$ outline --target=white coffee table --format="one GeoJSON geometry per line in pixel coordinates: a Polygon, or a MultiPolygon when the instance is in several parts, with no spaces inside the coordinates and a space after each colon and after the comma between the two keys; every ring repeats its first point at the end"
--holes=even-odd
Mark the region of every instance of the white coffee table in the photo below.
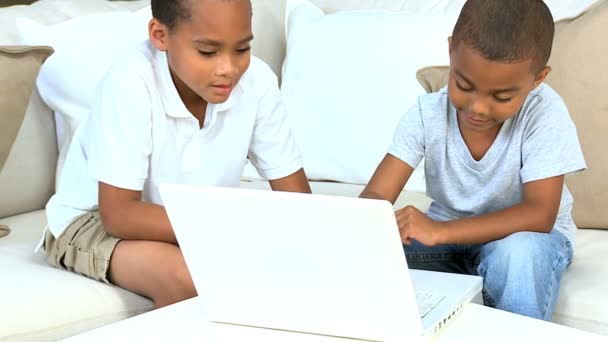
{"type": "MultiPolygon", "coordinates": [[[[65,340],[70,342],[87,341],[201,341],[255,341],[334,342],[356,341],[346,339],[258,328],[211,323],[207,323],[203,306],[198,297],[156,310],[85,333],[65,340]]],[[[502,311],[475,304],[468,304],[460,315],[456,318],[436,336],[435,341],[519,341],[606,341],[608,338],[583,331],[502,311]]]]}

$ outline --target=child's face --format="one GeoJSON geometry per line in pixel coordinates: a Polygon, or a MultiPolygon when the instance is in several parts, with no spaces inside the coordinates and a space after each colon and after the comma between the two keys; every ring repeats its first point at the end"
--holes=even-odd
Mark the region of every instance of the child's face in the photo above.
{"type": "Polygon", "coordinates": [[[157,48],[167,51],[169,64],[175,84],[182,99],[186,102],[200,97],[208,103],[221,103],[226,101],[234,88],[250,64],[250,43],[253,38],[251,23],[251,8],[248,0],[205,0],[203,1],[191,1],[191,20],[182,20],[178,22],[173,32],[167,31],[165,26],[157,22],[157,27],[166,29],[154,36],[153,20],[150,25],[151,39],[157,48]]]}
{"type": "Polygon", "coordinates": [[[514,63],[507,63],[487,60],[466,44],[461,42],[453,49],[450,39],[450,61],[451,65],[448,84],[448,94],[451,101],[457,110],[459,122],[461,129],[479,132],[496,132],[503,122],[515,116],[521,108],[529,92],[542,82],[551,69],[547,67],[537,75],[534,71],[532,59],[514,63]]]}

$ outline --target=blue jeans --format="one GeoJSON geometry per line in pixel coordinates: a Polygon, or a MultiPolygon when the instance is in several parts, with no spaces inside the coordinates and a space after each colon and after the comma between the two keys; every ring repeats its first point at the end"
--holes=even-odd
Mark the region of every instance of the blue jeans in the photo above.
{"type": "Polygon", "coordinates": [[[564,235],[554,230],[550,233],[518,232],[499,240],[484,244],[472,245],[443,245],[429,248],[415,241],[404,247],[409,268],[436,271],[479,275],[483,277],[483,296],[485,305],[539,319],[550,320],[558,297],[561,277],[572,260],[573,252],[571,244],[564,235]]]}

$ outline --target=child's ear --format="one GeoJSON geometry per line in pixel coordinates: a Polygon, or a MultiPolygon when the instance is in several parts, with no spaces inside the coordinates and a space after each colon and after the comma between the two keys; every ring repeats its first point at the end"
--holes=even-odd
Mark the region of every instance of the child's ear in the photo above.
{"type": "Polygon", "coordinates": [[[452,36],[449,36],[448,39],[449,52],[451,55],[452,49],[452,36]]]}
{"type": "Polygon", "coordinates": [[[537,75],[534,81],[534,85],[533,88],[535,88],[543,82],[551,71],[552,70],[551,67],[547,66],[541,70],[537,75]]]}
{"type": "Polygon", "coordinates": [[[151,42],[158,50],[163,51],[167,51],[167,38],[169,34],[167,26],[159,21],[154,17],[149,23],[148,27],[149,33],[149,38],[151,42]]]}

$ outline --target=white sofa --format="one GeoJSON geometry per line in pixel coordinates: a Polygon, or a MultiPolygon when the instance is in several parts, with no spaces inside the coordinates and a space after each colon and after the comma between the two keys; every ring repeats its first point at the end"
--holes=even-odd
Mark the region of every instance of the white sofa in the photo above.
{"type": "MultiPolygon", "coordinates": [[[[43,208],[54,188],[58,151],[52,110],[43,104],[35,90],[27,113],[4,167],[0,167],[0,225],[7,225],[10,229],[8,236],[0,238],[0,268],[3,272],[0,282],[0,341],[47,341],[60,339],[144,312],[152,309],[152,303],[147,299],[124,290],[97,282],[75,274],[55,269],[47,265],[42,254],[33,252],[46,222],[43,208]]],[[[564,276],[559,301],[553,319],[557,323],[608,335],[608,274],[608,232],[596,229],[578,229],[574,261],[564,276]]],[[[146,1],[108,2],[101,0],[43,0],[29,6],[17,6],[0,9],[0,45],[16,45],[20,42],[14,19],[26,17],[44,24],[52,24],[78,16],[104,11],[125,10],[137,10],[147,5],[146,1]]],[[[284,17],[285,0],[253,0],[255,37],[253,53],[268,62],[279,76],[285,54],[284,17]]],[[[379,8],[394,10],[410,8],[413,1],[401,0],[371,1],[315,0],[314,2],[327,11],[379,8]]],[[[316,193],[344,196],[357,196],[364,186],[358,184],[312,181],[312,189],[316,193]]],[[[590,167],[606,170],[605,160],[587,152],[592,139],[597,146],[605,146],[606,138],[595,136],[581,139],[590,167]]],[[[425,209],[431,201],[422,193],[404,191],[396,206],[406,203],[425,209]]],[[[588,191],[599,197],[597,190],[607,189],[599,182],[596,189],[579,180],[570,184],[578,200],[588,191]]],[[[269,188],[264,181],[242,181],[244,187],[269,188]]],[[[606,62],[595,68],[604,81],[608,81],[606,62]]],[[[604,17],[608,17],[607,5],[603,4],[601,8],[604,17]]],[[[608,110],[606,105],[601,113],[594,113],[598,118],[608,110]]],[[[592,96],[604,96],[600,88],[592,96]]],[[[0,123],[5,118],[0,107],[0,123]]],[[[604,129],[608,127],[604,118],[601,124],[604,129]]],[[[579,134],[584,137],[586,133],[579,127],[579,134]]],[[[584,216],[594,222],[589,213],[584,216]]],[[[10,95],[0,93],[0,97],[10,95]]]]}

